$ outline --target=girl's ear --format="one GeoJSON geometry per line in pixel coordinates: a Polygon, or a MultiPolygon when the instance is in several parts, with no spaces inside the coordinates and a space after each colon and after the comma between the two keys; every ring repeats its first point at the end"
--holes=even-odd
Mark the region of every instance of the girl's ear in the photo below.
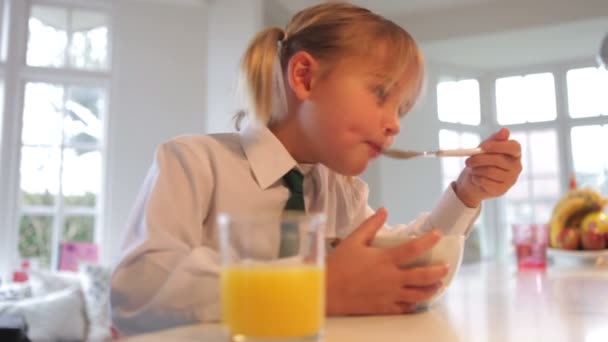
{"type": "Polygon", "coordinates": [[[287,81],[296,98],[301,101],[309,97],[314,79],[315,74],[319,72],[319,62],[311,55],[304,51],[298,51],[289,60],[287,68],[287,81]]]}

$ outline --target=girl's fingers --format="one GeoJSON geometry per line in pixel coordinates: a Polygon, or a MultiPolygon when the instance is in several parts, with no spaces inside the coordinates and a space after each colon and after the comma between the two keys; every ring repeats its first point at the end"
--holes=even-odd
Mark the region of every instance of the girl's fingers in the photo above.
{"type": "Polygon", "coordinates": [[[408,268],[401,270],[401,279],[400,284],[404,287],[418,287],[433,286],[440,282],[448,273],[450,267],[446,264],[437,264],[428,266],[408,268]]]}
{"type": "Polygon", "coordinates": [[[483,142],[480,146],[486,153],[504,154],[518,159],[521,155],[521,145],[517,141],[513,140],[501,141],[491,140],[483,142]]]}
{"type": "Polygon", "coordinates": [[[423,254],[435,245],[441,237],[441,233],[435,229],[419,237],[394,247],[389,248],[386,250],[393,260],[395,265],[403,264],[415,259],[423,254]]]}
{"type": "Polygon", "coordinates": [[[434,296],[441,287],[443,283],[438,282],[432,285],[420,287],[403,287],[399,295],[399,301],[411,303],[415,303],[427,300],[434,296]]]}
{"type": "Polygon", "coordinates": [[[465,162],[466,166],[471,168],[486,167],[495,167],[507,171],[514,168],[519,162],[513,160],[513,158],[503,154],[492,154],[486,153],[469,157],[465,162]]]}
{"type": "Polygon", "coordinates": [[[505,182],[505,180],[510,180],[511,176],[509,172],[495,167],[487,166],[478,167],[471,169],[471,174],[474,176],[484,178],[497,183],[501,184],[505,182]]]}

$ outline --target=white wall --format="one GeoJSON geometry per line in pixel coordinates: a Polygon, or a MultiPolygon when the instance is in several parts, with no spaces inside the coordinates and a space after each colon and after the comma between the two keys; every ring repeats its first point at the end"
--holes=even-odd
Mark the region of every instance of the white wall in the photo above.
{"type": "Polygon", "coordinates": [[[281,28],[285,28],[292,16],[288,9],[285,8],[280,2],[280,0],[264,0],[264,26],[276,26],[281,28]]]}
{"type": "Polygon", "coordinates": [[[208,97],[206,122],[207,126],[207,132],[221,132],[233,129],[233,118],[236,111],[242,108],[240,100],[236,95],[238,70],[241,57],[251,39],[264,26],[264,5],[262,0],[251,0],[245,1],[235,0],[209,1],[208,28],[208,66],[207,71],[208,97]]]}
{"type": "Polygon", "coordinates": [[[207,10],[204,4],[181,5],[128,1],[116,2],[113,26],[113,63],[109,117],[109,133],[107,141],[108,166],[107,171],[107,196],[105,200],[106,215],[104,222],[105,229],[102,244],[102,252],[106,262],[113,258],[123,234],[126,221],[143,178],[151,162],[156,145],[178,134],[203,132],[205,127],[204,112],[207,87],[205,77],[207,61],[207,10]]]}
{"type": "Polygon", "coordinates": [[[472,6],[463,6],[424,13],[415,13],[395,20],[413,33],[418,40],[425,42],[449,40],[460,37],[473,36],[488,33],[543,27],[589,19],[608,15],[608,0],[509,0],[507,1],[490,1],[472,6]]]}

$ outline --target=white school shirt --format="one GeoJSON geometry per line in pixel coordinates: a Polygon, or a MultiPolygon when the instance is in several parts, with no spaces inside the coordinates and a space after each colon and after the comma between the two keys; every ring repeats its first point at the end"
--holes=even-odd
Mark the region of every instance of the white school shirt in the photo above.
{"type": "MultiPolygon", "coordinates": [[[[185,136],[175,138],[159,146],[128,223],[121,255],[112,275],[111,288],[111,308],[113,323],[123,334],[130,335],[204,321],[215,321],[219,319],[219,291],[218,278],[220,267],[216,218],[223,212],[235,214],[252,215],[262,212],[282,212],[290,191],[283,185],[282,176],[294,167],[299,167],[304,173],[303,193],[307,212],[322,211],[327,215],[326,234],[328,238],[344,238],[374,212],[367,204],[368,186],[359,178],[342,176],[321,165],[298,165],[285,148],[269,129],[250,125],[239,133],[185,136]]],[[[407,226],[402,224],[399,229],[427,229],[431,227],[441,227],[460,232],[467,232],[479,214],[479,208],[466,208],[449,186],[432,211],[421,215],[407,226]]],[[[275,230],[247,233],[247,239],[256,238],[257,254],[277,258],[279,245],[279,232],[275,230]]]]}

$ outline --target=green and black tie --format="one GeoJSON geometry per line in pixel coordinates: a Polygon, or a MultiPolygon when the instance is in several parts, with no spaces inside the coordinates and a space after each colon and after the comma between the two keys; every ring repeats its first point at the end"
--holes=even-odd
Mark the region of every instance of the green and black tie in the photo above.
{"type": "MultiPolygon", "coordinates": [[[[292,169],[283,176],[283,180],[290,191],[290,195],[283,211],[305,211],[305,206],[303,194],[303,174],[296,169],[292,169]]],[[[279,257],[287,257],[297,255],[299,247],[299,232],[297,224],[294,222],[287,222],[282,224],[280,238],[279,257]]]]}

